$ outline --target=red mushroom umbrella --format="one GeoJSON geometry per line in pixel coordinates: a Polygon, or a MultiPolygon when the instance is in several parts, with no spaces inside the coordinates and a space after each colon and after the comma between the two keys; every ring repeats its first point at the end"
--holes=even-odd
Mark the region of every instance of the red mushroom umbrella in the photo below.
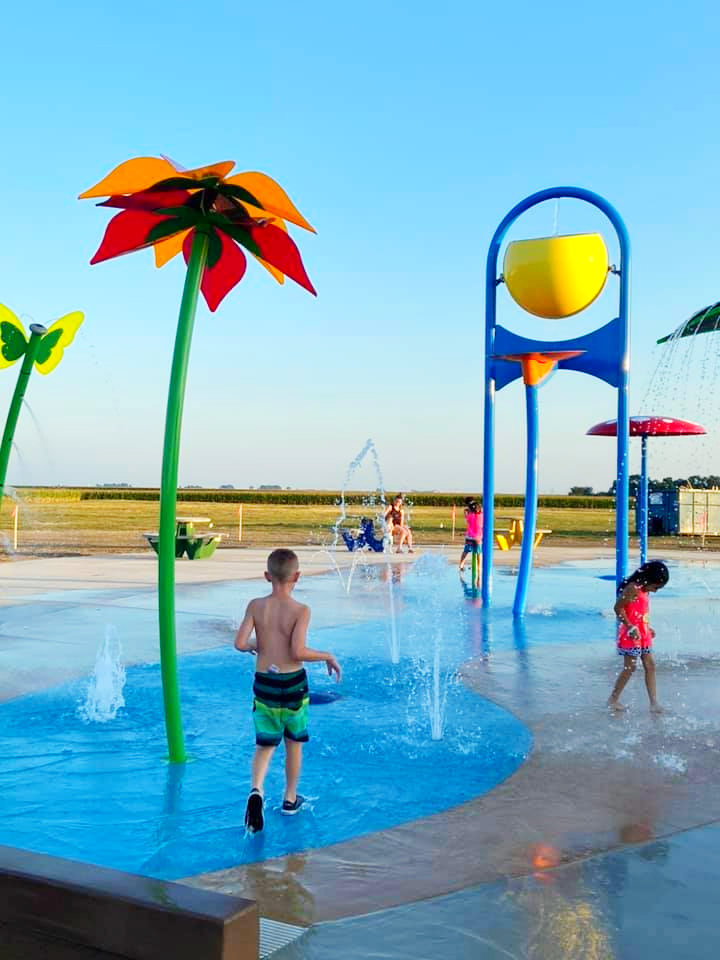
{"type": "MultiPolygon", "coordinates": [[[[666,436],[699,435],[707,434],[705,428],[699,424],[674,418],[657,416],[635,416],[630,418],[630,436],[666,436]]],[[[587,431],[587,435],[616,437],[617,431],[617,420],[610,420],[597,424],[587,431]]]]}
{"type": "MultiPolygon", "coordinates": [[[[697,423],[668,417],[656,416],[636,416],[630,418],[630,436],[641,436],[641,472],[639,528],[640,538],[641,563],[646,562],[647,552],[648,514],[647,437],[657,437],[699,435],[707,434],[705,428],[697,423]]],[[[617,420],[610,420],[595,425],[587,431],[587,435],[616,437],[617,433],[617,420]]]]}

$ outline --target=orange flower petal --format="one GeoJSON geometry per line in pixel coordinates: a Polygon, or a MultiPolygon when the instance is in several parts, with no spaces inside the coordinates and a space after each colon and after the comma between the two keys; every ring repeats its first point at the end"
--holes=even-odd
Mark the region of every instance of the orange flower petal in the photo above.
{"type": "Polygon", "coordinates": [[[80,194],[80,199],[130,194],[146,190],[161,181],[178,175],[190,179],[201,179],[207,176],[225,177],[234,167],[234,161],[224,161],[188,170],[179,170],[169,159],[162,157],[140,157],[128,160],[118,166],[106,177],[90,189],[80,194]]]}
{"type": "Polygon", "coordinates": [[[184,240],[190,231],[189,229],[154,244],[155,265],[159,268],[163,266],[176,255],[182,251],[184,240]]]}
{"type": "Polygon", "coordinates": [[[258,172],[245,172],[226,179],[226,183],[238,185],[249,191],[262,205],[265,211],[276,215],[287,221],[312,232],[317,232],[299,212],[283,189],[273,179],[266,175],[258,172]]]}
{"type": "Polygon", "coordinates": [[[268,211],[249,203],[243,202],[242,205],[253,218],[267,221],[278,227],[287,233],[287,227],[283,219],[273,214],[268,211]]]}
{"type": "Polygon", "coordinates": [[[235,165],[235,161],[223,161],[217,163],[187,170],[177,171],[177,175],[185,178],[194,179],[202,179],[209,176],[216,176],[220,178],[225,178],[235,165]]]}
{"type": "Polygon", "coordinates": [[[154,157],[139,157],[125,161],[112,170],[110,174],[94,186],[80,194],[79,199],[131,194],[145,190],[162,180],[178,174],[173,165],[166,159],[154,157]]]}
{"type": "Polygon", "coordinates": [[[284,284],[285,276],[282,272],[261,258],[253,254],[252,255],[256,260],[256,261],[268,271],[279,284],[284,284]]]}

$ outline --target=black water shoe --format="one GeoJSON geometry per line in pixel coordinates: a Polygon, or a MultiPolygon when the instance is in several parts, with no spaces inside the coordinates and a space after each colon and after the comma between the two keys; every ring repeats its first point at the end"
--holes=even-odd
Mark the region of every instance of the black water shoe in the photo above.
{"type": "Polygon", "coordinates": [[[257,789],[253,789],[248,798],[245,816],[245,826],[248,832],[254,833],[262,831],[264,826],[263,809],[263,797],[257,789]]]}
{"type": "Polygon", "coordinates": [[[290,816],[294,815],[298,813],[306,799],[298,794],[293,802],[286,800],[285,799],[282,805],[281,812],[283,815],[290,816]]]}

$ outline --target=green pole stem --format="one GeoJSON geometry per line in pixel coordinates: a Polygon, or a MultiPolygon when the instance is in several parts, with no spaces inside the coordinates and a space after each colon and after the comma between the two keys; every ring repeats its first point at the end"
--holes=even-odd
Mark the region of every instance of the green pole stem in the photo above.
{"type": "Polygon", "coordinates": [[[195,229],[180,309],[170,380],[165,428],[161,486],[158,555],[159,561],[158,586],[160,650],[164,705],[169,757],[170,763],[184,763],[186,759],[181,713],[177,667],[175,608],[175,552],[177,487],[181,426],[189,357],[196,309],[202,275],[207,259],[209,240],[208,235],[195,229]]]}
{"type": "Polygon", "coordinates": [[[31,334],[27,346],[10,406],[0,447],[0,505],[4,493],[6,476],[16,427],[20,411],[28,383],[41,340],[47,332],[46,328],[39,324],[31,324],[30,329],[31,334]]]}

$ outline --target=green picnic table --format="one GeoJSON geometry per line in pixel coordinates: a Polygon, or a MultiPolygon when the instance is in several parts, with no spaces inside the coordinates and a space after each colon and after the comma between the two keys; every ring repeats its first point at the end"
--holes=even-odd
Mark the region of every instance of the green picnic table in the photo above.
{"type": "MultiPolygon", "coordinates": [[[[205,517],[176,517],[175,552],[176,559],[186,554],[189,560],[207,558],[213,554],[223,535],[206,531],[196,531],[196,524],[208,524],[212,526],[212,519],[205,517]]],[[[158,552],[159,535],[155,533],[145,533],[145,537],[154,551],[158,552]]]]}

